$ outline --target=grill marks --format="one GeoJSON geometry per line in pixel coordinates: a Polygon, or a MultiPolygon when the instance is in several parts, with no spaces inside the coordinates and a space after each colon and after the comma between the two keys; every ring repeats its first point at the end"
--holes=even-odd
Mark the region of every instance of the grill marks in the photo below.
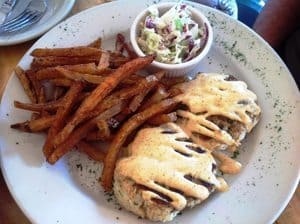
{"type": "Polygon", "coordinates": [[[157,204],[167,206],[171,205],[170,204],[169,202],[158,198],[151,198],[151,201],[156,203],[157,204]]]}
{"type": "Polygon", "coordinates": [[[186,105],[182,103],[180,105],[179,103],[178,109],[181,110],[188,110],[189,112],[189,107],[186,105]]]}
{"type": "Polygon", "coordinates": [[[212,192],[214,189],[214,185],[203,180],[196,178],[195,178],[191,175],[186,175],[183,177],[190,181],[196,184],[201,185],[207,188],[209,192],[212,192]]]}
{"type": "Polygon", "coordinates": [[[187,145],[185,146],[191,150],[195,151],[199,153],[206,153],[206,151],[201,148],[201,147],[193,145],[187,145]]]}
{"type": "Polygon", "coordinates": [[[192,143],[192,139],[187,137],[178,137],[174,139],[177,141],[184,142],[192,143]]]}
{"type": "MultiPolygon", "coordinates": [[[[134,185],[138,190],[145,191],[149,191],[158,195],[161,198],[151,198],[151,201],[160,205],[169,206],[171,206],[172,199],[168,196],[158,191],[144,185],[140,184],[136,184],[134,185]]],[[[214,189],[214,185],[200,179],[192,177],[191,175],[185,175],[184,178],[196,184],[201,185],[207,188],[209,192],[212,192],[214,189]]],[[[171,187],[159,182],[155,181],[154,183],[159,186],[166,189],[179,194],[183,196],[187,197],[183,191],[179,189],[171,187]]]]}
{"type": "Polygon", "coordinates": [[[192,155],[188,153],[187,153],[174,149],[174,151],[184,156],[188,157],[192,157],[194,155],[192,155]]]}
{"type": "MultiPolygon", "coordinates": [[[[176,138],[175,139],[175,140],[181,142],[192,143],[192,139],[187,137],[178,137],[176,138]]],[[[175,149],[174,151],[184,156],[189,157],[191,157],[194,156],[188,153],[183,152],[179,150],[175,149]]]]}
{"type": "MultiPolygon", "coordinates": [[[[190,144],[186,144],[188,145],[185,145],[185,147],[191,150],[201,154],[202,153],[203,153],[207,152],[200,147],[195,145],[190,144]]],[[[177,141],[191,143],[193,142],[191,138],[185,137],[179,137],[174,139],[177,141]]],[[[181,150],[174,149],[175,151],[176,152],[184,156],[188,157],[192,157],[194,155],[185,152],[179,151],[181,150]]]]}
{"type": "MultiPolygon", "coordinates": [[[[192,138],[188,137],[180,127],[173,124],[166,124],[154,129],[155,133],[151,135],[150,129],[144,129],[139,135],[141,142],[137,145],[131,145],[136,151],[132,151],[133,155],[140,156],[147,157],[135,163],[138,160],[130,160],[134,165],[129,167],[126,172],[120,173],[133,181],[129,184],[133,187],[134,194],[143,199],[154,206],[160,206],[177,211],[181,210],[199,203],[208,197],[211,192],[215,190],[216,186],[219,186],[216,177],[217,166],[209,151],[193,143],[192,138]],[[148,154],[148,143],[143,147],[139,148],[144,142],[147,143],[153,141],[153,146],[162,146],[156,148],[157,154],[152,153],[148,154]],[[137,176],[130,176],[140,169],[143,171],[137,176]],[[166,170],[159,162],[166,162],[166,170]],[[169,158],[175,158],[174,163],[169,163],[169,158]],[[180,167],[179,162],[184,165],[180,167]],[[133,154],[138,151],[140,154],[133,154]],[[166,150],[166,155],[162,153],[166,150]],[[158,160],[157,163],[153,160],[158,160]],[[148,170],[150,171],[148,176],[148,170]]],[[[122,165],[120,172],[126,170],[122,165]]],[[[144,204],[138,204],[141,208],[144,204]]],[[[124,165],[121,160],[120,164],[124,165]]]]}
{"type": "MultiPolygon", "coordinates": [[[[154,202],[158,204],[165,205],[171,205],[169,204],[173,201],[169,197],[164,195],[160,193],[161,194],[157,194],[161,197],[161,195],[163,195],[162,199],[154,198],[150,199],[154,202]],[[171,200],[168,200],[169,199],[171,200]]],[[[163,188],[167,189],[173,192],[175,192],[183,196],[185,195],[183,191],[180,190],[166,185],[162,183],[160,183],[156,181],[154,183],[158,185],[163,188]]],[[[157,192],[152,190],[150,190],[155,193],[157,192]]]]}
{"type": "Polygon", "coordinates": [[[215,172],[217,168],[217,166],[214,162],[212,165],[212,172],[215,172]]]}
{"type": "Polygon", "coordinates": [[[204,186],[208,189],[209,192],[212,192],[214,189],[214,185],[202,180],[198,180],[200,181],[199,185],[200,184],[204,186]]]}
{"type": "Polygon", "coordinates": [[[161,132],[163,134],[176,134],[177,132],[177,131],[169,129],[167,129],[161,132]]]}
{"type": "Polygon", "coordinates": [[[246,105],[250,104],[250,101],[246,99],[242,100],[241,100],[236,103],[243,105],[246,105]]]}
{"type": "Polygon", "coordinates": [[[158,198],[151,198],[151,200],[159,204],[168,205],[169,205],[171,201],[172,203],[172,199],[168,196],[158,191],[141,184],[135,184],[135,187],[140,190],[145,191],[150,191],[156,194],[160,197],[160,199],[158,198]]]}
{"type": "MultiPolygon", "coordinates": [[[[207,152],[198,146],[190,144],[186,144],[185,147],[198,153],[204,153],[207,152]]],[[[175,140],[180,142],[193,143],[193,140],[191,138],[187,137],[176,137],[175,140]]],[[[172,129],[168,128],[165,129],[165,130],[160,133],[165,134],[177,134],[178,132],[172,129]]],[[[182,152],[182,150],[176,149],[174,149],[175,152],[181,154],[183,156],[188,157],[192,157],[193,155],[189,153],[185,152],[182,152]]]]}
{"type": "MultiPolygon", "coordinates": [[[[137,184],[133,185],[139,190],[144,191],[149,191],[158,195],[161,198],[151,198],[151,201],[160,205],[169,206],[171,206],[172,199],[168,196],[158,191],[144,185],[135,183],[137,184]]],[[[184,178],[194,183],[195,184],[201,185],[207,188],[208,191],[211,192],[215,189],[214,185],[198,178],[195,178],[191,175],[185,175],[184,178]]],[[[154,183],[159,186],[166,189],[179,194],[183,196],[187,197],[184,192],[178,189],[171,187],[159,182],[155,181],[154,183]]],[[[213,167],[217,165],[213,164],[213,167]]]]}
{"type": "Polygon", "coordinates": [[[194,113],[199,116],[204,115],[208,113],[208,111],[203,111],[201,112],[200,112],[194,113]]]}

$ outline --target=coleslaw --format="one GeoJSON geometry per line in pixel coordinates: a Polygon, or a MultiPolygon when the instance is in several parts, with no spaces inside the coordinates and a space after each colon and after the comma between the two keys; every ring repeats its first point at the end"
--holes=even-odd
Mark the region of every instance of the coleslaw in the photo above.
{"type": "Polygon", "coordinates": [[[156,60],[160,62],[171,64],[177,64],[186,62],[197,56],[203,47],[207,38],[207,34],[206,27],[198,24],[191,18],[191,14],[186,4],[178,3],[161,16],[156,6],[149,7],[149,13],[141,24],[141,31],[137,41],[142,51],[147,55],[152,54],[156,55],[156,60]]]}

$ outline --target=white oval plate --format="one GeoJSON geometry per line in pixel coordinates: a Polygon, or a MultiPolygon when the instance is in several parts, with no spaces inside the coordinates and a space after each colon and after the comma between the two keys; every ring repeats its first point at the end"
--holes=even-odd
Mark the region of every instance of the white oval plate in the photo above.
{"type": "MultiPolygon", "coordinates": [[[[287,204],[293,193],[299,180],[300,137],[299,114],[300,116],[299,93],[295,83],[285,65],[270,47],[259,37],[244,25],[221,13],[200,5],[192,4],[203,11],[212,23],[215,37],[213,46],[207,57],[198,67],[197,71],[218,72],[223,72],[231,74],[247,82],[250,88],[258,95],[259,103],[262,108],[262,119],[243,144],[238,159],[244,165],[241,173],[235,176],[225,177],[231,186],[230,192],[222,193],[216,193],[203,204],[187,211],[175,219],[172,223],[239,223],[272,223],[279,215],[287,204]]],[[[45,136],[41,135],[18,132],[9,128],[10,124],[22,121],[30,117],[28,112],[14,109],[13,100],[28,101],[16,77],[12,76],[8,84],[3,97],[0,114],[0,139],[2,171],[8,186],[13,196],[23,211],[33,223],[51,224],[56,223],[151,223],[140,219],[131,213],[121,210],[110,195],[104,194],[97,181],[101,171],[101,165],[90,160],[78,152],[71,152],[52,167],[45,162],[41,150],[45,136]]],[[[115,37],[118,32],[128,33],[129,28],[135,16],[143,9],[154,2],[143,0],[133,0],[128,7],[128,1],[117,1],[92,8],[77,15],[58,25],[42,37],[28,52],[18,64],[27,69],[32,59],[28,53],[33,49],[39,47],[63,47],[87,44],[102,35],[105,47],[113,47],[115,37]]]]}
{"type": "Polygon", "coordinates": [[[22,30],[18,32],[11,34],[4,35],[0,35],[0,46],[11,45],[21,43],[35,38],[41,35],[57,24],[59,22],[66,17],[71,10],[75,2],[75,0],[63,0],[65,1],[57,0],[47,0],[47,4],[48,4],[46,13],[45,14],[39,22],[24,31],[22,30]]]}

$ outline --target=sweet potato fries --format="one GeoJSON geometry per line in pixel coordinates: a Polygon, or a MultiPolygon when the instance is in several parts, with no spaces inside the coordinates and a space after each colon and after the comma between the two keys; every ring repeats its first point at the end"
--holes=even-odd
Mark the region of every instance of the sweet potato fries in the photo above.
{"type": "Polygon", "coordinates": [[[133,137],[139,127],[145,123],[155,125],[176,120],[176,114],[172,112],[177,104],[170,96],[174,96],[179,91],[174,91],[174,84],[179,82],[166,79],[163,71],[145,76],[139,76],[140,70],[145,69],[153,60],[154,56],[137,57],[126,42],[122,34],[117,34],[116,49],[112,51],[101,49],[101,43],[100,39],[86,46],[50,49],[46,48],[40,48],[32,51],[33,60],[30,69],[24,70],[18,66],[15,71],[30,101],[29,103],[13,102],[16,108],[32,111],[33,115],[31,120],[11,125],[11,128],[26,132],[46,132],[47,136],[43,147],[43,151],[46,159],[49,163],[53,164],[72,149],[78,148],[82,152],[87,154],[90,158],[104,163],[102,178],[102,184],[105,190],[111,190],[114,169],[120,151],[126,140],[133,137]],[[97,141],[110,141],[110,146],[107,152],[97,147],[97,141]]]}

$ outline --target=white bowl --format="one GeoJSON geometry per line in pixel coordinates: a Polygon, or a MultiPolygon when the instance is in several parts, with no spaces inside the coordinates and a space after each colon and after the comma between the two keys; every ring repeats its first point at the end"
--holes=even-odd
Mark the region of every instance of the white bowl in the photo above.
{"type": "MultiPolygon", "coordinates": [[[[153,61],[149,68],[153,71],[161,70],[165,70],[168,76],[181,76],[189,74],[200,62],[207,54],[212,44],[213,38],[213,34],[211,26],[208,20],[201,12],[194,8],[188,6],[188,8],[191,13],[192,19],[196,22],[201,25],[205,25],[207,32],[208,36],[206,42],[204,46],[198,55],[192,59],[186,62],[178,64],[169,64],[156,61],[153,61]]],[[[133,47],[138,56],[145,56],[145,54],[140,48],[137,42],[137,38],[140,32],[140,23],[145,20],[145,18],[148,14],[148,8],[140,13],[135,19],[131,27],[130,32],[130,40],[133,47]]],[[[156,5],[158,9],[160,14],[161,15],[177,3],[166,2],[168,3],[160,3],[156,5]]]]}

